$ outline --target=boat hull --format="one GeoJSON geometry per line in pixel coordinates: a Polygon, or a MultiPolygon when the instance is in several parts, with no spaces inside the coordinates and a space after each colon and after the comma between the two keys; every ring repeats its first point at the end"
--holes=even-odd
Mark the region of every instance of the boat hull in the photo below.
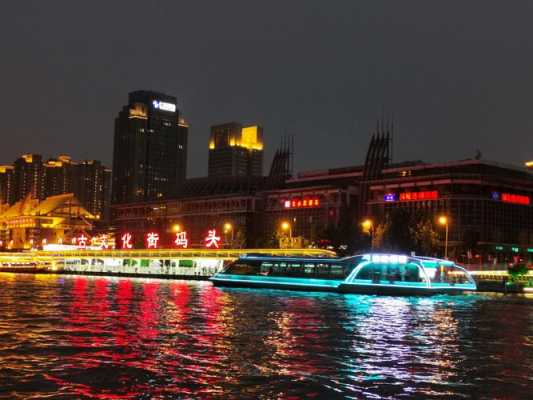
{"type": "Polygon", "coordinates": [[[339,292],[344,293],[365,294],[386,295],[409,296],[430,296],[438,294],[460,294],[469,291],[475,291],[475,288],[444,288],[420,286],[413,286],[407,287],[396,285],[364,284],[340,284],[338,290],[339,292]]]}
{"type": "Polygon", "coordinates": [[[228,287],[253,288],[279,289],[283,290],[325,292],[338,292],[338,285],[332,286],[322,285],[304,284],[293,282],[280,282],[264,280],[262,281],[242,280],[210,278],[210,280],[215,286],[228,287]]]}
{"type": "Polygon", "coordinates": [[[453,287],[441,287],[409,286],[374,284],[348,284],[340,282],[336,283],[320,284],[304,283],[293,281],[287,279],[283,281],[263,279],[259,280],[245,279],[227,279],[214,277],[209,280],[216,286],[223,287],[256,288],[276,289],[287,290],[321,292],[329,292],[378,295],[407,296],[430,296],[438,294],[459,294],[471,291],[475,291],[475,288],[453,287]]]}

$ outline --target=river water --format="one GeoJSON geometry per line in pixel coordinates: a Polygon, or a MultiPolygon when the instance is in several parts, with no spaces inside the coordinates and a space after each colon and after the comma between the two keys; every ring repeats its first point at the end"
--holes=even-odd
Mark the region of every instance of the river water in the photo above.
{"type": "Polygon", "coordinates": [[[440,398],[532,399],[533,389],[533,295],[478,294],[424,298],[302,293],[270,290],[226,289],[215,288],[208,282],[18,274],[0,274],[0,399],[284,399],[391,398],[440,398]]]}

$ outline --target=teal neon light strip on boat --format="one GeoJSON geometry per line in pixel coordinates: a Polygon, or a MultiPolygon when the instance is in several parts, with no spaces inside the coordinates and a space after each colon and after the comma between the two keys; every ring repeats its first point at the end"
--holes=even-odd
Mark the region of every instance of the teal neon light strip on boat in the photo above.
{"type": "Polygon", "coordinates": [[[344,281],[338,280],[332,281],[292,278],[285,278],[273,277],[262,279],[259,277],[255,277],[251,278],[243,276],[235,275],[232,276],[228,275],[227,276],[221,274],[210,279],[214,281],[239,282],[245,282],[263,284],[295,285],[305,287],[313,287],[336,288],[344,281]]]}

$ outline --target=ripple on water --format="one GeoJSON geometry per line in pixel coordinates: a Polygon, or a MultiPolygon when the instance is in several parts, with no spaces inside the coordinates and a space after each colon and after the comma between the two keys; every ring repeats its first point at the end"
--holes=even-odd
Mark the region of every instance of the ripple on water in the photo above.
{"type": "Polygon", "coordinates": [[[366,398],[528,398],[533,384],[533,297],[492,295],[436,296],[432,298],[360,296],[323,293],[310,294],[269,290],[218,289],[205,282],[163,281],[155,280],[76,277],[37,278],[31,275],[0,276],[0,394],[0,398],[60,399],[85,398],[115,399],[128,398],[174,398],[267,399],[280,398],[307,399],[366,398]]]}

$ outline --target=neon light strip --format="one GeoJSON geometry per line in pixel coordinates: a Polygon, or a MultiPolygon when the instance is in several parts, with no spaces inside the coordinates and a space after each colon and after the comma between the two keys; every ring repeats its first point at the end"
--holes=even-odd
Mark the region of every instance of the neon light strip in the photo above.
{"type": "Polygon", "coordinates": [[[283,282],[271,280],[266,281],[266,280],[241,279],[235,278],[237,279],[226,279],[216,276],[211,278],[212,281],[235,282],[250,283],[267,284],[265,283],[272,284],[276,284],[288,286],[314,287],[337,288],[344,281],[335,281],[332,285],[318,284],[310,284],[294,282],[283,282]]]}
{"type": "Polygon", "coordinates": [[[530,204],[530,200],[529,196],[514,194],[506,193],[502,193],[501,196],[501,201],[504,202],[508,203],[524,205],[528,205],[530,204]]]}
{"type": "Polygon", "coordinates": [[[411,289],[416,288],[425,290],[438,289],[452,289],[456,288],[461,289],[468,289],[466,288],[476,289],[476,285],[461,284],[457,284],[454,286],[450,285],[446,286],[423,286],[424,282],[418,283],[413,283],[413,286],[409,286],[404,284],[400,285],[396,284],[389,284],[373,283],[370,280],[366,282],[357,282],[343,283],[343,285],[350,286],[364,286],[387,287],[391,287],[406,288],[411,289]]]}

